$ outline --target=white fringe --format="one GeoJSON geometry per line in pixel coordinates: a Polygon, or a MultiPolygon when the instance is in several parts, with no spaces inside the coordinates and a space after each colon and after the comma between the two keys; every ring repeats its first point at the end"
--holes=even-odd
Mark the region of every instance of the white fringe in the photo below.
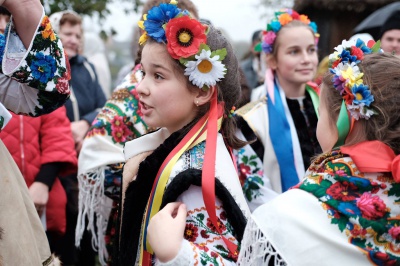
{"type": "Polygon", "coordinates": [[[105,167],[101,167],[89,172],[78,175],[79,187],[79,209],[75,240],[75,244],[78,248],[85,229],[89,230],[92,234],[92,248],[98,252],[101,265],[106,265],[108,254],[105,244],[105,240],[104,238],[107,227],[108,220],[111,209],[111,204],[107,204],[110,200],[104,196],[105,167]],[[86,227],[86,216],[89,222],[86,227]],[[94,224],[96,217],[96,227],[94,224]]]}
{"type": "Polygon", "coordinates": [[[249,219],[246,228],[241,244],[241,248],[238,260],[238,265],[248,266],[265,265],[271,265],[269,263],[273,262],[272,266],[273,265],[282,266],[287,266],[286,262],[282,259],[278,252],[274,249],[272,245],[265,236],[259,228],[253,219],[249,219]]]}

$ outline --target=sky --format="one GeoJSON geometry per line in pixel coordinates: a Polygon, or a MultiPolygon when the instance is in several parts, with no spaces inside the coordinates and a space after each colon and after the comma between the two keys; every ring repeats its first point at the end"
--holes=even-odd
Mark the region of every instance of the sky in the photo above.
{"type": "MultiPolygon", "coordinates": [[[[211,20],[214,25],[225,30],[229,38],[233,41],[246,41],[250,42],[251,38],[253,32],[259,29],[264,29],[267,19],[265,15],[267,11],[265,7],[258,7],[259,0],[192,0],[199,10],[200,17],[211,20]]],[[[119,3],[110,5],[111,15],[107,17],[104,23],[104,29],[108,32],[112,28],[117,31],[117,35],[115,36],[115,40],[120,41],[129,41],[131,37],[133,27],[140,18],[139,14],[132,13],[128,15],[124,13],[123,8],[129,9],[130,3],[121,2],[119,3]]],[[[99,31],[99,27],[90,21],[85,21],[85,30],[99,31]]]]}

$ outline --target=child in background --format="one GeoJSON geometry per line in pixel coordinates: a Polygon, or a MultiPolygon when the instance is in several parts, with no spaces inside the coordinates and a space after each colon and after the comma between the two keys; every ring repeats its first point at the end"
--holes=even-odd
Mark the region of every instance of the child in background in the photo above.
{"type": "Polygon", "coordinates": [[[241,265],[313,265],[317,264],[330,265],[398,265],[400,258],[398,250],[400,236],[398,199],[400,195],[400,99],[400,59],[394,55],[374,52],[380,51],[379,45],[372,45],[371,41],[366,45],[362,40],[350,42],[343,41],[330,56],[330,71],[323,80],[319,110],[320,118],[318,122],[317,136],[324,153],[315,159],[300,184],[255,211],[247,226],[239,259],[241,265]]]}
{"type": "MultiPolygon", "coordinates": [[[[268,68],[264,85],[253,90],[251,100],[253,101],[236,112],[246,122],[240,127],[247,140],[258,139],[251,146],[263,161],[265,174],[270,180],[274,191],[280,193],[299,183],[310,163],[310,158],[320,152],[320,148],[316,139],[316,128],[317,122],[316,107],[318,103],[318,88],[310,81],[314,78],[318,64],[317,45],[319,35],[315,23],[310,21],[305,15],[300,15],[292,9],[286,9],[275,13],[275,18],[270,21],[262,38],[262,49],[266,55],[268,68]]],[[[261,50],[261,44],[256,47],[261,50]]]]}
{"type": "Polygon", "coordinates": [[[240,184],[230,149],[242,147],[246,144],[235,137],[234,120],[230,118],[230,112],[240,97],[241,92],[238,65],[231,46],[218,30],[209,25],[204,25],[190,16],[186,10],[180,10],[171,0],[171,4],[161,4],[150,9],[141,25],[145,32],[139,41],[145,44],[142,52],[141,65],[144,77],[137,89],[144,121],[148,126],[161,129],[128,142],[125,147],[125,155],[128,160],[124,168],[121,211],[121,227],[116,229],[120,237],[116,240],[118,265],[150,265],[153,251],[159,265],[196,265],[200,263],[207,265],[235,265],[238,253],[238,249],[249,212],[240,184]]]}

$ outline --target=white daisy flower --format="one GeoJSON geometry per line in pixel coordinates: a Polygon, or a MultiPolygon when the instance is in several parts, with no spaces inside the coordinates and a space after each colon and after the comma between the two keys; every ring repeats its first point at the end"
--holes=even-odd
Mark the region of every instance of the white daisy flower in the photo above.
{"type": "Polygon", "coordinates": [[[349,71],[348,70],[348,68],[352,68],[351,74],[352,72],[354,76],[358,77],[361,73],[360,69],[359,68],[355,62],[353,62],[350,64],[346,62],[340,62],[334,69],[334,74],[338,76],[341,76],[343,72],[349,71]]]}
{"type": "Polygon", "coordinates": [[[336,52],[334,52],[329,55],[329,59],[335,61],[338,59],[339,59],[339,53],[335,51],[336,52]]]}
{"type": "Polygon", "coordinates": [[[341,54],[343,50],[352,47],[350,46],[355,46],[356,42],[356,40],[346,41],[348,40],[343,40],[341,45],[339,45],[333,49],[336,51],[340,54],[341,54]]]}
{"type": "Polygon", "coordinates": [[[363,110],[362,106],[358,105],[356,105],[352,103],[351,105],[347,104],[347,109],[349,110],[350,114],[354,119],[359,120],[360,117],[362,117],[361,110],[362,108],[363,110]]]}
{"type": "Polygon", "coordinates": [[[371,109],[364,106],[361,108],[360,109],[360,117],[365,119],[368,120],[371,116],[375,114],[375,112],[371,109]]]}
{"type": "Polygon", "coordinates": [[[188,78],[192,83],[200,88],[204,88],[204,85],[208,86],[208,87],[216,85],[216,82],[220,81],[224,77],[226,69],[224,64],[219,61],[219,56],[217,55],[211,57],[211,51],[203,49],[200,54],[195,56],[196,61],[190,61],[186,63],[185,75],[190,77],[188,78]]]}

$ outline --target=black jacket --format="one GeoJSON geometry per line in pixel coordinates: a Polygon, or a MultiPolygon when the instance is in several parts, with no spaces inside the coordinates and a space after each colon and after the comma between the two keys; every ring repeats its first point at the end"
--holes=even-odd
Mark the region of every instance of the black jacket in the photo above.
{"type": "Polygon", "coordinates": [[[71,96],[66,103],[67,115],[70,121],[85,120],[90,124],[91,124],[101,108],[103,107],[106,101],[106,98],[102,89],[98,82],[97,75],[92,64],[89,63],[86,58],[78,54],[77,56],[70,58],[71,76],[70,84],[71,90],[71,96]],[[74,115],[73,101],[76,99],[79,112],[74,115]],[[78,119],[74,119],[76,115],[78,119]]]}

